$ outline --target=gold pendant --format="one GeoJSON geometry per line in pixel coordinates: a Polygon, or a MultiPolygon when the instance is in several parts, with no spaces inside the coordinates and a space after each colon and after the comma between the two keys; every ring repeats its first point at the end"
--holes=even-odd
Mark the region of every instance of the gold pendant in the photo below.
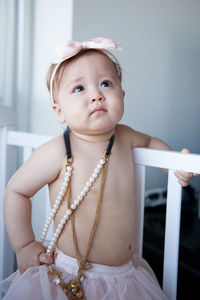
{"type": "Polygon", "coordinates": [[[71,280],[69,283],[65,284],[62,286],[61,287],[65,293],[67,295],[68,299],[73,300],[82,299],[80,300],[85,300],[83,292],[81,285],[81,283],[77,280],[71,280]]]}
{"type": "Polygon", "coordinates": [[[47,265],[48,271],[47,269],[47,274],[52,277],[53,277],[53,281],[55,285],[60,287],[68,298],[70,300],[85,300],[83,290],[81,285],[81,281],[77,279],[69,281],[70,282],[65,284],[62,279],[62,275],[59,271],[58,273],[53,266],[54,265],[47,265]]]}

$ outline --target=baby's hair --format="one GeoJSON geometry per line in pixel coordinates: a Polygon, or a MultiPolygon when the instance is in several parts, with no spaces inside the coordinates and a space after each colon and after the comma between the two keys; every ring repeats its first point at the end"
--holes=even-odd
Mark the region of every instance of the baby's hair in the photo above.
{"type": "MultiPolygon", "coordinates": [[[[118,61],[117,62],[116,58],[114,62],[114,57],[110,52],[106,50],[91,49],[88,49],[80,51],[77,55],[76,55],[66,60],[61,63],[60,64],[55,74],[52,84],[53,97],[55,100],[60,86],[60,85],[63,74],[64,71],[67,65],[72,61],[78,58],[84,54],[89,53],[90,53],[94,52],[99,53],[107,56],[113,64],[119,78],[120,82],[122,81],[122,72],[121,67],[118,61]]],[[[55,68],[56,68],[57,64],[51,64],[47,72],[46,77],[46,81],[47,87],[50,93],[50,86],[51,78],[55,68]]]]}

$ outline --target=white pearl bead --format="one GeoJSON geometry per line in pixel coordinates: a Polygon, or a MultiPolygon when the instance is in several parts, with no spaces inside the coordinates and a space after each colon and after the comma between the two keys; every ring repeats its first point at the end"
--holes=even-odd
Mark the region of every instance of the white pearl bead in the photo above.
{"type": "Polygon", "coordinates": [[[71,171],[72,170],[72,166],[67,166],[67,171],[71,171]]]}
{"type": "Polygon", "coordinates": [[[48,228],[44,228],[43,233],[44,234],[46,234],[48,230],[48,228]]]}
{"type": "Polygon", "coordinates": [[[50,216],[51,220],[54,216],[54,215],[51,211],[50,216]]]}
{"type": "Polygon", "coordinates": [[[60,197],[62,199],[64,194],[62,190],[60,190],[58,197],[60,197]]]}
{"type": "Polygon", "coordinates": [[[76,209],[76,205],[74,204],[72,204],[71,207],[73,210],[76,209]]]}
{"type": "Polygon", "coordinates": [[[65,222],[69,217],[69,215],[65,213],[64,216],[65,222]]]}
{"type": "Polygon", "coordinates": [[[100,165],[99,163],[97,166],[97,170],[98,168],[100,170],[102,167],[101,163],[100,165]]]}
{"type": "Polygon", "coordinates": [[[89,182],[92,184],[95,180],[93,177],[90,177],[89,182]]]}
{"type": "Polygon", "coordinates": [[[97,173],[93,173],[92,176],[92,178],[96,179],[97,177],[97,173]]]}
{"type": "Polygon", "coordinates": [[[62,183],[65,183],[67,187],[69,181],[69,177],[66,178],[64,178],[64,182],[62,183]]]}
{"type": "Polygon", "coordinates": [[[103,159],[102,160],[101,158],[100,163],[102,166],[105,162],[105,160],[103,159]]]}
{"type": "Polygon", "coordinates": [[[63,224],[65,224],[65,220],[62,218],[60,223],[63,224]]]}
{"type": "Polygon", "coordinates": [[[57,198],[55,202],[54,207],[58,207],[59,203],[60,203],[60,199],[57,198]]]}
{"type": "Polygon", "coordinates": [[[56,201],[60,202],[62,199],[62,194],[61,196],[59,192],[59,196],[58,194],[56,201]]]}
{"type": "Polygon", "coordinates": [[[63,185],[62,184],[60,191],[60,193],[61,191],[63,195],[64,194],[66,187],[63,185]]]}
{"type": "MultiPolygon", "coordinates": [[[[62,228],[59,228],[59,231],[55,232],[53,237],[52,240],[54,239],[56,245],[57,238],[58,239],[61,232],[62,228]]],[[[58,228],[57,227],[57,229],[58,229],[58,228]]]]}
{"type": "Polygon", "coordinates": [[[83,192],[86,192],[84,193],[88,192],[89,188],[90,187],[85,186],[83,190],[83,192]]]}
{"type": "Polygon", "coordinates": [[[58,225],[58,228],[59,230],[62,229],[64,224],[59,223],[61,224],[58,225]]]}
{"type": "Polygon", "coordinates": [[[69,209],[65,212],[69,215],[71,215],[72,211],[69,209]]]}
{"type": "Polygon", "coordinates": [[[70,179],[69,177],[63,180],[65,181],[63,183],[65,186],[67,190],[68,183],[70,179]]]}
{"type": "Polygon", "coordinates": [[[80,194],[77,198],[80,202],[83,198],[80,194]]]}
{"type": "Polygon", "coordinates": [[[90,181],[89,180],[86,184],[87,187],[91,187],[91,185],[92,185],[90,181]]]}
{"type": "Polygon", "coordinates": [[[50,255],[51,253],[51,249],[48,248],[47,250],[47,254],[50,255]]]}
{"type": "Polygon", "coordinates": [[[57,239],[59,237],[61,230],[57,231],[55,233],[55,238],[57,239]]]}
{"type": "Polygon", "coordinates": [[[62,184],[61,188],[62,190],[62,188],[66,190],[67,185],[68,183],[64,181],[62,184]]]}
{"type": "Polygon", "coordinates": [[[77,198],[74,202],[75,205],[79,205],[79,200],[77,198]]]}
{"type": "Polygon", "coordinates": [[[55,214],[56,210],[56,208],[53,208],[52,210],[52,214],[55,214]]]}
{"type": "Polygon", "coordinates": [[[51,246],[55,245],[54,244],[53,240],[51,240],[50,245],[51,246]]]}

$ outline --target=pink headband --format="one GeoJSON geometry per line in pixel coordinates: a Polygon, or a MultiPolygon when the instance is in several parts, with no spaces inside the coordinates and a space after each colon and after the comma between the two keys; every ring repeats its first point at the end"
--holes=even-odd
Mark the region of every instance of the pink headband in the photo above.
{"type": "Polygon", "coordinates": [[[73,41],[68,41],[64,43],[58,45],[55,50],[52,61],[53,64],[57,64],[55,67],[51,76],[50,83],[50,95],[52,102],[52,104],[54,104],[53,93],[53,81],[56,73],[61,63],[66,60],[78,54],[81,50],[90,49],[97,49],[108,54],[109,55],[113,58],[119,68],[119,74],[121,78],[121,68],[119,63],[116,57],[109,51],[106,49],[114,49],[121,50],[121,46],[114,41],[110,39],[101,37],[93,39],[92,39],[88,41],[81,42],[73,41]]]}

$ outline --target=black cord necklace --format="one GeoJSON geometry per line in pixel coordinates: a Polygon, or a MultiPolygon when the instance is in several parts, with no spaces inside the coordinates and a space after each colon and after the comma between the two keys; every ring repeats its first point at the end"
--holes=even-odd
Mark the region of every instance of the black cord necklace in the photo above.
{"type": "MultiPolygon", "coordinates": [[[[66,151],[67,158],[70,159],[72,158],[71,149],[70,139],[69,136],[70,129],[68,126],[67,128],[64,132],[64,135],[63,133],[65,143],[66,151]]],[[[109,156],[111,152],[112,147],[114,142],[114,134],[113,134],[110,139],[109,142],[108,146],[105,152],[106,155],[109,156]]]]}

